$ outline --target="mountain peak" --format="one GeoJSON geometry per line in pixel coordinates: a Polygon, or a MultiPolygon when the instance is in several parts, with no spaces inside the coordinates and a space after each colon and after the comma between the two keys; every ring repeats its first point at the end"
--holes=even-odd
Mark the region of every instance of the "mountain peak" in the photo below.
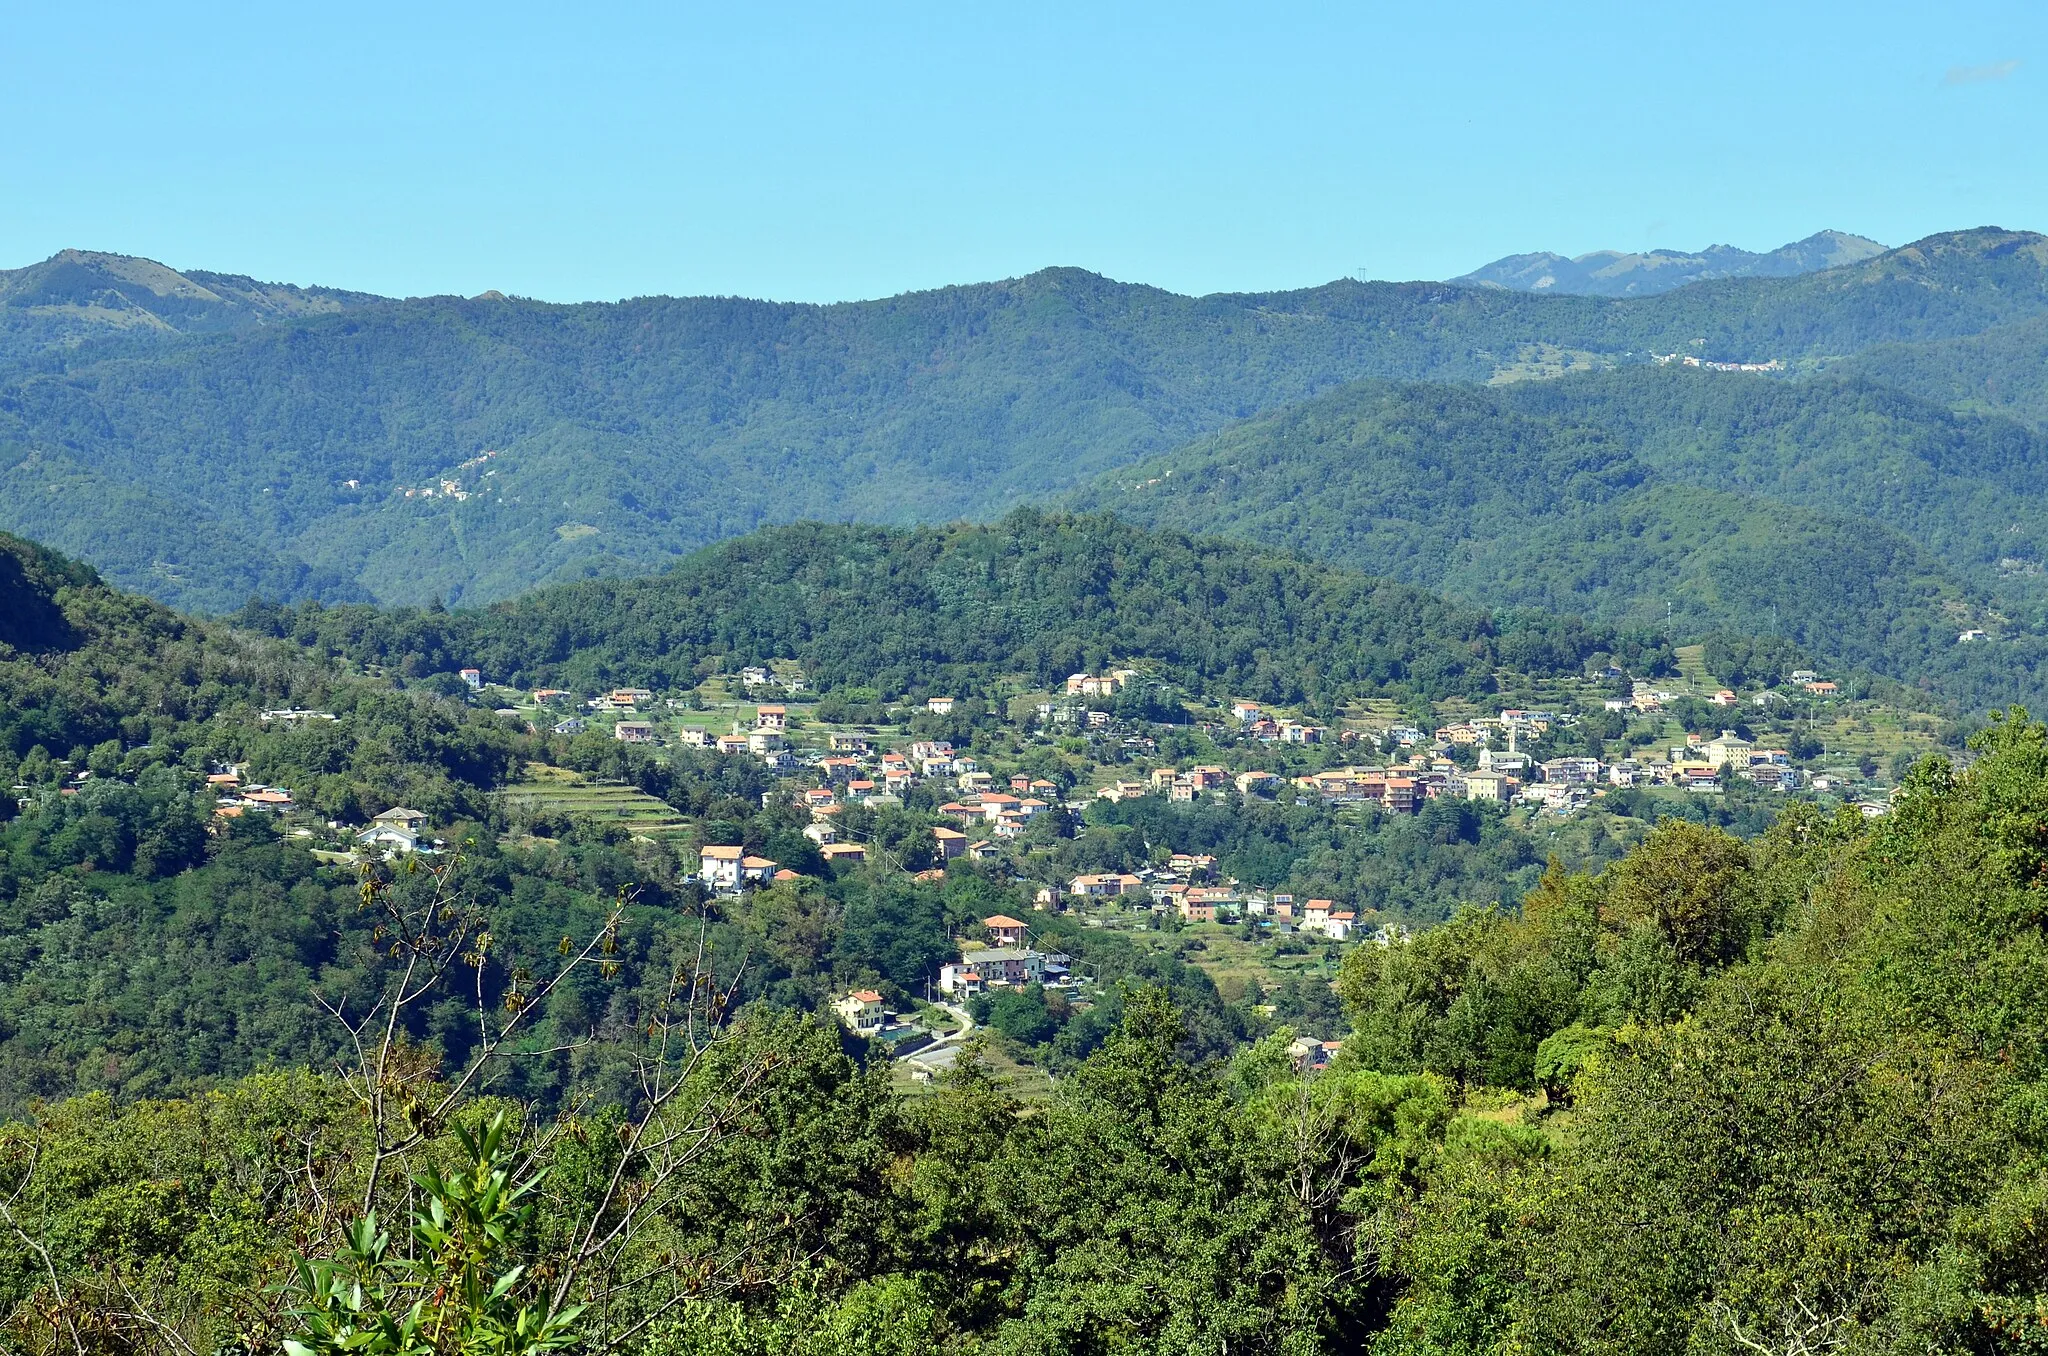
{"type": "Polygon", "coordinates": [[[1695,252],[1664,249],[1636,252],[1601,250],[1571,258],[1550,252],[1510,255],[1450,281],[1462,284],[1513,290],[1621,297],[1651,295],[1707,279],[1758,276],[1791,276],[1860,262],[1887,252],[1885,246],[1866,238],[1835,230],[1824,230],[1766,253],[1756,253],[1720,243],[1695,252]]]}
{"type": "Polygon", "coordinates": [[[200,333],[229,331],[270,322],[380,302],[385,298],[336,289],[263,282],[241,275],[178,270],[146,257],[66,247],[40,263],[0,272],[0,309],[58,343],[75,343],[96,337],[127,332],[200,333]]]}

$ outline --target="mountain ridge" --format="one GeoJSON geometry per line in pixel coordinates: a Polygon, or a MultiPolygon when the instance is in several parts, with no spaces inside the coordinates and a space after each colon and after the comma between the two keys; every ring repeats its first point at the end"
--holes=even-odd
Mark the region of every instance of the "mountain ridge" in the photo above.
{"type": "Polygon", "coordinates": [[[1460,284],[1563,295],[1589,295],[1617,297],[1653,295],[1701,281],[1734,277],[1780,277],[1820,271],[1858,262],[1884,252],[1888,248],[1868,238],[1828,229],[1762,254],[1719,243],[1698,251],[1659,249],[1637,252],[1604,249],[1570,257],[1546,251],[1509,255],[1451,280],[1460,284]]]}
{"type": "Polygon", "coordinates": [[[0,523],[96,561],[118,582],[201,611],[231,611],[249,596],[490,601],[548,581],[656,570],[698,546],[770,523],[810,518],[908,523],[990,516],[1062,495],[1116,468],[1361,379],[1477,383],[1645,364],[1653,352],[1815,370],[1876,345],[1937,343],[2048,315],[2048,239],[1981,227],[1939,236],[1841,268],[1789,278],[1719,279],[1640,299],[1552,296],[1440,283],[1332,283],[1301,291],[1187,297],[1070,267],[875,301],[820,306],[722,297],[571,304],[445,297],[367,304],[205,334],[177,334],[125,352],[57,351],[0,380],[0,523]]]}
{"type": "Polygon", "coordinates": [[[1934,685],[1965,706],[2042,693],[2034,668],[2043,655],[2041,544],[2028,528],[2042,517],[2039,470],[2048,464],[2048,443],[2006,419],[1967,417],[1861,381],[1796,384],[1674,367],[1630,370],[1494,389],[1364,381],[1223,431],[1077,490],[1071,499],[1146,525],[1261,542],[1493,607],[1529,605],[1625,624],[1661,624],[1669,608],[1687,633],[1782,634],[1821,659],[1934,685]],[[1969,628],[1986,627],[1998,644],[1974,648],[1955,641],[1969,628]]]}
{"type": "Polygon", "coordinates": [[[385,302],[388,298],[342,289],[260,281],[247,276],[202,270],[181,271],[140,256],[67,248],[38,263],[0,271],[0,358],[21,356],[40,347],[73,345],[104,336],[210,334],[385,302]]]}

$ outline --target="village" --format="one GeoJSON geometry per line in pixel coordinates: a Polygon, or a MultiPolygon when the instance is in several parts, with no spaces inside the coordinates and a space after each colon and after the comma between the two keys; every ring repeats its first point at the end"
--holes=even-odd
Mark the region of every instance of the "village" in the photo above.
{"type": "MultiPolygon", "coordinates": [[[[909,797],[931,813],[940,866],[963,857],[989,863],[1016,857],[1030,839],[1071,834],[1090,804],[1156,796],[1174,803],[1303,797],[1400,817],[1441,799],[1489,802],[1528,816],[1573,816],[1615,790],[1633,789],[1719,797],[1737,782],[1769,793],[1830,795],[1881,815],[1889,794],[1870,755],[1829,759],[1751,730],[1813,727],[1816,711],[1874,731],[1868,709],[1814,671],[1794,671],[1784,685],[1749,692],[1633,681],[1626,696],[1611,695],[1625,680],[1618,670],[1595,675],[1567,706],[1465,713],[1426,729],[1396,713],[1371,711],[1337,725],[1317,724],[1245,699],[1229,702],[1187,731],[1113,715],[1114,698],[1145,675],[1131,667],[1071,675],[1058,691],[981,704],[983,724],[1007,725],[1007,739],[918,737],[915,717],[950,718],[966,699],[938,694],[894,704],[884,724],[827,721],[794,663],[741,667],[720,684],[673,695],[625,686],[586,697],[557,687],[510,694],[470,667],[459,675],[476,698],[512,697],[497,713],[558,737],[602,736],[655,753],[682,748],[757,761],[777,777],[778,793],[806,812],[806,833],[829,864],[862,864],[869,850],[840,829],[846,807],[903,808],[909,797]],[[1005,768],[1035,747],[1060,753],[1061,779],[1005,768]],[[1160,753],[1160,735],[1196,740],[1216,761],[1168,762],[1160,753]],[[1669,718],[1705,709],[1714,717],[1705,731],[1669,718]],[[1605,721],[1610,738],[1585,738],[1586,728],[1605,721]]],[[[1346,920],[1210,879],[1211,860],[1171,853],[1160,869],[1133,880],[1083,875],[1043,888],[1040,904],[1054,907],[1145,892],[1159,908],[1189,922],[1257,920],[1272,928],[1314,927],[1347,938],[1346,920]]],[[[702,884],[716,894],[774,881],[779,864],[706,843],[699,867],[702,884]]],[[[242,785],[238,770],[222,767],[212,777],[221,816],[291,809],[289,788],[242,785]]],[[[421,817],[400,806],[358,833],[359,846],[386,854],[420,849],[421,817]]],[[[265,724],[332,720],[328,712],[285,710],[262,713],[265,724]]],[[[1900,721],[1901,743],[1928,731],[1900,721]]]]}
{"type": "MultiPolygon", "coordinates": [[[[901,806],[912,787],[939,788],[945,795],[935,806],[944,858],[997,859],[1043,815],[1085,811],[1089,797],[1110,801],[1157,795],[1171,802],[1306,794],[1333,805],[1370,805],[1390,815],[1413,814],[1437,798],[1482,801],[1560,816],[1576,814],[1611,789],[1656,788],[1718,796],[1736,781],[1773,793],[1811,791],[1851,799],[1870,815],[1883,814],[1888,801],[1867,755],[1839,766],[1756,735],[1749,726],[1783,727],[1819,709],[1848,705],[1838,684],[1810,670],[1793,671],[1785,685],[1741,695],[1729,687],[1691,693],[1636,680],[1628,696],[1601,696],[1576,710],[1505,707],[1424,728],[1397,720],[1319,725],[1239,699],[1195,730],[1230,761],[1180,765],[1157,758],[1159,728],[1119,718],[1103,706],[1142,674],[1121,668],[1102,674],[1076,674],[1013,719],[1029,741],[1070,747],[1085,735],[1091,773],[1068,787],[1042,776],[1003,772],[977,749],[906,733],[904,707],[893,712],[897,728],[834,726],[807,707],[784,702],[732,702],[729,729],[717,730],[699,701],[623,687],[586,699],[556,688],[531,693],[533,713],[579,701],[583,711],[549,723],[553,733],[573,737],[596,727],[624,744],[698,749],[757,760],[792,781],[788,794],[811,814],[809,834],[831,858],[860,861],[863,845],[840,841],[836,820],[844,805],[901,806]],[[1612,757],[1614,739],[1598,740],[1607,756],[1557,751],[1589,717],[1606,717],[1650,732],[1612,757]],[[1714,712],[1723,728],[1670,730],[1664,714],[1684,704],[1714,712]],[[1260,749],[1277,755],[1258,767],[1260,749]]],[[[764,686],[801,694],[804,680],[753,666],[736,675],[739,690],[757,696],[764,686]]],[[[933,717],[951,716],[963,699],[931,695],[914,704],[933,717]]],[[[714,882],[721,890],[745,883],[721,868],[714,882]]],[[[482,674],[465,669],[463,678],[480,688],[482,674]]]]}
{"type": "MultiPolygon", "coordinates": [[[[1319,805],[1341,822],[1393,823],[1464,802],[1524,827],[1574,822],[1632,796],[1627,813],[1640,819],[1723,797],[1820,799],[1883,815],[1902,764],[1933,745],[1932,724],[1849,693],[1815,671],[1795,671],[1781,684],[1741,692],[1700,679],[1641,681],[1612,670],[1496,705],[1364,703],[1314,719],[1302,711],[1243,699],[1184,706],[1185,724],[1131,715],[1130,698],[1153,679],[1136,666],[1073,674],[1050,690],[911,695],[854,706],[814,695],[797,664],[743,665],[682,692],[623,686],[588,695],[553,686],[513,692],[470,667],[459,676],[476,703],[541,735],[634,748],[659,761],[687,756],[744,759],[767,775],[761,801],[801,827],[808,863],[780,861],[737,842],[700,841],[693,826],[641,792],[538,766],[506,802],[575,815],[645,805],[620,831],[665,841],[712,900],[851,870],[905,871],[930,884],[962,866],[1007,884],[1027,913],[1063,920],[1057,929],[996,912],[957,936],[957,954],[930,973],[922,1001],[888,1008],[879,989],[855,988],[834,1005],[849,1030],[882,1044],[917,1079],[941,1071],[994,994],[1031,988],[1091,1001],[1091,979],[1057,941],[1070,925],[1195,949],[1212,974],[1254,976],[1265,988],[1291,974],[1325,985],[1348,947],[1405,945],[1421,921],[1381,900],[1240,879],[1198,844],[1163,841],[1115,869],[1054,869],[1108,817],[1148,804],[1239,814],[1257,803],[1319,805]],[[928,860],[905,861],[860,831],[887,811],[915,817],[929,835],[928,860]],[[1861,731],[1868,748],[1844,752],[1861,731]]],[[[341,866],[446,850],[426,813],[394,805],[361,826],[312,822],[287,788],[252,783],[241,766],[222,765],[207,776],[218,821],[268,814],[322,858],[341,866]]],[[[265,726],[333,720],[321,710],[264,711],[265,726]]],[[[1311,1065],[1328,1055],[1312,1040],[1295,1055],[1311,1065]]]]}

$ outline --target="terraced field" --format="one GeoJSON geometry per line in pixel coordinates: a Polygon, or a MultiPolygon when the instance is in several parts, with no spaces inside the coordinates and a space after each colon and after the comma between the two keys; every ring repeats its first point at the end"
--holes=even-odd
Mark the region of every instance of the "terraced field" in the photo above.
{"type": "Polygon", "coordinates": [[[596,783],[572,771],[539,764],[528,764],[526,780],[507,787],[502,793],[508,808],[563,816],[587,822],[616,824],[635,835],[652,838],[685,836],[690,828],[671,806],[629,785],[596,783]]]}

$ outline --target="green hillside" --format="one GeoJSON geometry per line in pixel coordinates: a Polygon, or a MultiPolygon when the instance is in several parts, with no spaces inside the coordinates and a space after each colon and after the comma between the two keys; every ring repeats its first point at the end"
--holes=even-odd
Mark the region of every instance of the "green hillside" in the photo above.
{"type": "Polygon", "coordinates": [[[1976,334],[1948,339],[1878,345],[1832,366],[1834,371],[1857,376],[1962,410],[2011,416],[2037,429],[2048,427],[2048,332],[2048,320],[2036,317],[1994,326],[1976,334]]]}
{"type": "Polygon", "coordinates": [[[1644,369],[1491,390],[1366,383],[1241,426],[1117,474],[1074,498],[1139,522],[1248,538],[1498,606],[1530,605],[1638,624],[1676,623],[1680,632],[1786,636],[1816,656],[1921,683],[1972,706],[2039,695],[2038,545],[2048,451],[2030,431],[2003,420],[1970,419],[1869,385],[1788,382],[1670,368],[1644,369]],[[1975,626],[1995,633],[1994,645],[1957,647],[1956,635],[1975,626]]]}
{"type": "MultiPolygon", "coordinates": [[[[1327,767],[1364,749],[1241,743],[1116,704],[1101,734],[880,697],[1130,658],[1189,685],[1307,702],[1371,692],[1460,706],[1500,662],[1533,683],[1624,639],[1567,622],[1505,618],[1269,551],[1024,509],[991,526],[909,530],[796,524],[706,549],[654,580],[565,584],[489,610],[252,607],[246,619],[311,644],[177,615],[31,543],[0,536],[0,968],[0,1200],[17,1246],[0,1249],[0,1344],[13,1351],[272,1351],[295,1333],[330,1350],[429,1350],[422,1329],[489,1352],[512,1330],[660,1356],[1018,1351],[1731,1351],[1723,1335],[1808,1322],[1871,1350],[2004,1351],[2035,1323],[2048,1284],[2035,1233],[2047,1058],[2048,731],[2014,715],[1978,733],[1972,763],[1901,766],[1883,814],[1740,786],[1659,802],[1684,814],[1651,827],[1620,794],[1559,830],[1508,808],[1440,797],[1410,816],[1294,795],[1136,796],[1043,820],[997,864],[936,860],[943,779],[835,816],[879,851],[868,864],[824,863],[794,788],[757,759],[536,733],[430,690],[447,659],[476,657],[532,680],[694,682],[705,660],[796,659],[843,704],[859,682],[886,740],[955,739],[992,777],[1039,776],[1063,794],[1168,761],[1327,767]],[[1203,851],[1262,888],[1324,889],[1391,922],[1434,904],[1442,925],[1347,942],[1153,914],[1149,896],[1032,908],[1040,885],[1203,851]],[[925,981],[1014,925],[1074,976],[929,1005],[925,981]],[[958,1053],[926,1082],[832,1015],[849,991],[958,1053]],[[368,815],[397,802],[423,808],[446,850],[358,862],[339,850],[368,815]],[[733,843],[791,865],[789,875],[718,898],[687,877],[700,842],[733,843]],[[232,807],[210,775],[289,788],[293,810],[232,807]]],[[[1544,745],[1596,749],[1597,699],[1544,745]]]]}
{"type": "Polygon", "coordinates": [[[95,251],[65,250],[38,264],[0,272],[0,364],[73,348],[140,349],[181,335],[229,332],[382,302],[387,299],[338,289],[263,282],[244,276],[190,270],[181,272],[151,260],[95,251]]]}
{"type": "Polygon", "coordinates": [[[1484,609],[1450,604],[1421,590],[1257,548],[1140,530],[1104,517],[1069,517],[1019,510],[992,525],[910,530],[804,524],[770,529],[705,550],[653,578],[558,585],[486,609],[454,611],[347,606],[251,607],[237,620],[348,658],[410,674],[448,673],[470,664],[511,685],[689,687],[706,659],[732,665],[794,658],[820,687],[872,687],[885,694],[971,690],[1007,674],[1042,683],[1139,657],[1193,688],[1286,701],[1399,688],[1437,695],[1484,690],[1497,664],[1535,673],[1576,673],[1587,655],[1652,643],[1566,620],[1526,615],[1504,631],[1484,609]]]}
{"type": "Polygon", "coordinates": [[[559,307],[499,298],[370,303],[323,315],[294,313],[221,335],[170,335],[118,358],[53,351],[0,384],[0,522],[96,560],[122,583],[195,608],[228,609],[250,594],[413,601],[504,598],[545,580],[648,571],[700,545],[765,524],[807,518],[904,523],[996,514],[1228,425],[1364,377],[1455,382],[1643,363],[1650,352],[1816,364],[1879,344],[1953,339],[2048,310],[2042,238],[1987,229],[1943,236],[1821,274],[1714,281],[1643,299],[1548,296],[1443,284],[1335,283],[1308,291],[1187,298],[1066,268],[998,282],[827,307],[698,298],[559,307]]]}

